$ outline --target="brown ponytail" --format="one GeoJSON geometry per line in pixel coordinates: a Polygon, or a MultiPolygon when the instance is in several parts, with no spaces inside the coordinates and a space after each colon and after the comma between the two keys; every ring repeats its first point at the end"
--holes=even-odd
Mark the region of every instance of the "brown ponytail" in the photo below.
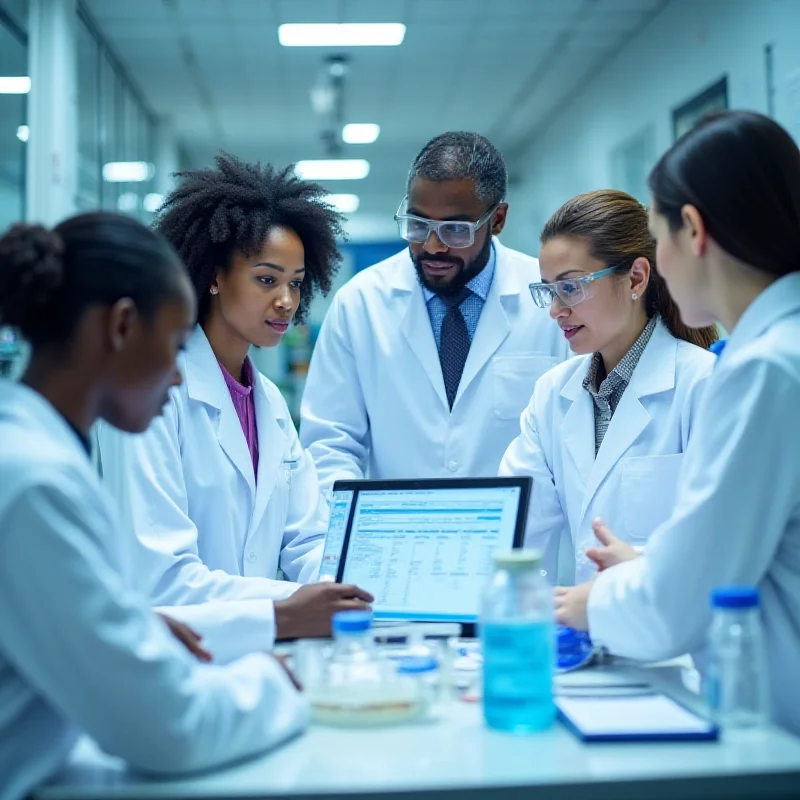
{"type": "Polygon", "coordinates": [[[574,197],[560,208],[544,226],[540,238],[542,243],[560,236],[587,241],[592,257],[609,266],[632,266],[637,257],[647,258],[651,267],[650,278],[644,298],[645,307],[648,317],[658,314],[671,334],[675,337],[707,349],[719,336],[714,326],[696,329],[686,326],[681,319],[677,306],[669,294],[663,278],[657,272],[655,242],[649,232],[647,209],[632,196],[618,190],[598,190],[574,197]]]}

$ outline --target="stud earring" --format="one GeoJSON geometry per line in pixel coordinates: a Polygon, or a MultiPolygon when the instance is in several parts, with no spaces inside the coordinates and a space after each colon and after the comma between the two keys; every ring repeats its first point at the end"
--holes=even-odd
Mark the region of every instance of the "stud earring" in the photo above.
{"type": "Polygon", "coordinates": [[[218,287],[213,287],[213,285],[210,289],[210,293],[213,295],[217,295],[219,292],[218,287]]]}
{"type": "Polygon", "coordinates": [[[634,292],[631,296],[634,301],[638,299],[638,294],[634,292]]]}

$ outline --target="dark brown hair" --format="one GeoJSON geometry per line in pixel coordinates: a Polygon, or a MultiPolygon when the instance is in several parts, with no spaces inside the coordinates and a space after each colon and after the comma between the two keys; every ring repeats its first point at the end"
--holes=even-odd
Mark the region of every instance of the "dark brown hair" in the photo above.
{"type": "Polygon", "coordinates": [[[643,299],[648,317],[658,314],[673,336],[707,349],[719,337],[715,327],[693,329],[683,323],[677,306],[669,294],[664,280],[657,272],[655,242],[648,229],[648,213],[645,207],[632,196],[618,190],[598,190],[574,197],[555,212],[543,228],[540,238],[542,244],[558,236],[585,241],[593,258],[603,262],[606,266],[631,267],[637,258],[647,258],[651,267],[649,283],[643,299]]]}
{"type": "Polygon", "coordinates": [[[164,238],[130,217],[108,212],[92,212],[70,217],[51,230],[39,225],[17,223],[0,236],[0,324],[16,328],[34,348],[68,344],[84,313],[93,305],[111,305],[125,297],[132,299],[144,318],[151,318],[164,300],[181,297],[181,284],[185,271],[177,254],[164,238]]]}
{"type": "Polygon", "coordinates": [[[702,217],[710,235],[724,251],[748,265],[774,275],[783,276],[800,270],[800,150],[790,135],[774,121],[757,113],[745,111],[728,111],[710,115],[676,142],[657,163],[648,177],[655,210],[666,218],[671,230],[676,231],[683,227],[682,210],[685,205],[693,205],[702,217]]]}

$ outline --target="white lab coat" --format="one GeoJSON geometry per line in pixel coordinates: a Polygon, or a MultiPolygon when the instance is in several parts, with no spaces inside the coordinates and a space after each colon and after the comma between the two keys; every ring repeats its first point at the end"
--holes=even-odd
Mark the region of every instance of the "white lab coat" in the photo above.
{"type": "Polygon", "coordinates": [[[185,381],[173,391],[164,412],[143,435],[125,436],[106,425],[98,427],[102,476],[143,547],[135,554],[140,584],[156,605],[179,606],[217,600],[250,601],[236,608],[218,604],[189,618],[204,634],[217,613],[226,613],[233,625],[228,634],[238,653],[272,647],[275,634],[273,600],[288,597],[298,585],[276,579],[278,566],[289,579],[306,583],[316,577],[327,527],[328,507],[320,492],[314,464],[301,447],[287,407],[277,387],[259,373],[254,389],[259,452],[257,481],[240,422],[215,356],[202,329],[197,327],[178,363],[185,381]]]}
{"type": "Polygon", "coordinates": [[[301,440],[315,460],[323,489],[329,493],[335,480],[369,477],[373,479],[495,476],[504,451],[518,432],[518,417],[530,398],[536,379],[567,356],[568,347],[561,331],[546,311],[534,305],[527,285],[540,279],[537,260],[504,247],[495,239],[496,264],[493,281],[474,336],[452,411],[448,407],[437,348],[424,298],[408,249],[356,275],[336,295],[325,319],[314,351],[301,408],[301,440]]]}
{"type": "Polygon", "coordinates": [[[590,524],[600,515],[619,536],[634,546],[643,546],[652,531],[671,515],[684,452],[694,428],[694,419],[704,385],[716,361],[711,352],[673,337],[659,320],[625,390],[595,458],[595,420],[593,399],[583,385],[592,356],[578,356],[554,368],[539,380],[530,403],[522,415],[520,436],[509,446],[500,468],[500,475],[531,475],[534,483],[529,509],[525,545],[548,552],[547,572],[555,576],[553,541],[566,526],[570,533],[574,552],[576,582],[591,580],[596,570],[584,551],[597,543],[590,524]]]}
{"type": "Polygon", "coordinates": [[[756,585],[760,591],[774,720],[800,734],[800,693],[797,689],[800,658],[800,274],[794,273],[775,282],[754,301],[736,325],[705,389],[694,432],[685,454],[673,516],[653,533],[642,557],[599,573],[590,591],[588,615],[592,638],[619,654],[645,660],[664,659],[692,650],[701,671],[705,662],[703,650],[711,616],[709,595],[713,588],[735,584],[756,585]]]}
{"type": "Polygon", "coordinates": [[[54,773],[65,761],[82,728],[106,750],[125,759],[138,768],[167,773],[209,768],[268,748],[300,730],[308,719],[307,705],[272,658],[256,653],[227,666],[201,665],[175,640],[137,589],[137,577],[129,568],[117,518],[111,503],[75,433],[49,403],[29,388],[8,381],[0,382],[0,688],[0,795],[6,800],[21,798],[54,773]]]}

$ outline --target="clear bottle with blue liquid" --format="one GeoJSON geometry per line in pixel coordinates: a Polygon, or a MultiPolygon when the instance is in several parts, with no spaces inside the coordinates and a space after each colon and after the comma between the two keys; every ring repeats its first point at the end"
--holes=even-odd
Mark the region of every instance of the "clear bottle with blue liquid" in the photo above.
{"type": "Polygon", "coordinates": [[[486,724],[495,729],[519,733],[527,733],[548,729],[555,719],[553,684],[555,665],[555,629],[552,590],[542,572],[541,553],[530,550],[516,550],[495,554],[494,559],[495,571],[484,595],[479,625],[483,651],[483,705],[486,724]]]}

